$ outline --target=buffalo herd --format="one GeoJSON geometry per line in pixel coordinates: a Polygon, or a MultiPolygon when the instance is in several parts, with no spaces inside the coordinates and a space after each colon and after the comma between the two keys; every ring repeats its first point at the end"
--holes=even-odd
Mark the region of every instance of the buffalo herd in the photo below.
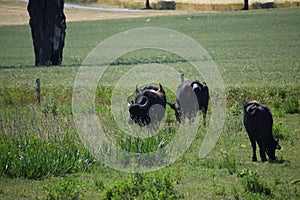
{"type": "MultiPolygon", "coordinates": [[[[173,111],[174,109],[176,120],[184,125],[185,119],[188,119],[191,124],[201,109],[203,116],[203,124],[206,125],[206,117],[209,100],[209,88],[205,82],[186,80],[185,81],[184,74],[181,74],[181,82],[180,82],[176,92],[176,103],[171,103],[167,101],[166,93],[160,83],[158,87],[152,85],[146,86],[140,89],[136,85],[135,94],[127,96],[127,101],[128,109],[130,114],[129,123],[135,123],[142,126],[154,124],[158,124],[164,117],[167,104],[173,111]]],[[[244,103],[244,117],[243,122],[251,143],[253,150],[252,162],[257,161],[256,150],[256,143],[258,143],[260,155],[262,162],[267,161],[266,153],[271,160],[276,160],[275,151],[276,149],[280,150],[281,148],[272,133],[273,119],[270,109],[266,106],[261,104],[256,101],[252,101],[244,103]]]]}

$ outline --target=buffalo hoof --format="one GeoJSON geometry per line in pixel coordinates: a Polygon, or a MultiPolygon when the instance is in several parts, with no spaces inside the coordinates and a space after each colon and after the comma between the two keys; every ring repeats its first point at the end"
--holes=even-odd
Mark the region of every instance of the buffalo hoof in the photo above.
{"type": "Polygon", "coordinates": [[[258,161],[257,160],[257,157],[253,157],[252,160],[254,162],[258,161]]]}
{"type": "Polygon", "coordinates": [[[262,162],[266,162],[268,160],[266,158],[262,158],[262,162]]]}
{"type": "Polygon", "coordinates": [[[135,122],[131,119],[128,119],[128,124],[133,124],[135,122]]]}

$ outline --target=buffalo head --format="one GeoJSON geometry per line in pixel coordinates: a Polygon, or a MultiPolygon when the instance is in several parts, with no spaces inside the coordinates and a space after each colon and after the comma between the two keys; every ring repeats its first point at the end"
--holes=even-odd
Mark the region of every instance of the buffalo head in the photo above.
{"type": "Polygon", "coordinates": [[[272,160],[276,160],[275,152],[277,148],[278,151],[279,149],[280,151],[281,147],[279,144],[279,140],[277,139],[273,139],[275,140],[271,140],[266,149],[266,152],[270,159],[272,160]]]}
{"type": "Polygon", "coordinates": [[[134,101],[131,101],[130,99],[132,95],[128,96],[127,99],[128,107],[130,115],[130,119],[129,122],[132,122],[137,123],[141,125],[148,125],[151,123],[159,122],[163,119],[167,102],[165,92],[161,84],[159,84],[159,87],[154,86],[150,85],[138,90],[138,86],[136,86],[134,101]]]}

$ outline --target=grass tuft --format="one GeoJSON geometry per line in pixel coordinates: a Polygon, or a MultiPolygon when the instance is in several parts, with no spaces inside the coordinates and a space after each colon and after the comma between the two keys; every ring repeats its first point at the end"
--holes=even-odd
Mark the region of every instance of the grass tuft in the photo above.
{"type": "Polygon", "coordinates": [[[236,157],[233,153],[221,152],[222,159],[218,164],[219,168],[223,168],[227,169],[230,175],[235,174],[237,170],[237,166],[236,157]]]}
{"type": "Polygon", "coordinates": [[[259,175],[258,173],[248,170],[242,170],[238,175],[238,176],[243,178],[243,179],[242,183],[245,190],[245,191],[253,193],[258,193],[267,195],[271,195],[271,189],[269,185],[265,182],[262,179],[259,175]]]}
{"type": "Polygon", "coordinates": [[[76,179],[71,177],[61,177],[63,178],[58,178],[55,182],[51,182],[47,183],[44,187],[44,190],[46,194],[46,199],[52,200],[63,199],[79,200],[84,198],[85,185],[80,179],[76,179]]]}
{"type": "Polygon", "coordinates": [[[178,193],[175,189],[172,178],[168,175],[161,175],[139,174],[133,174],[129,179],[121,181],[116,182],[108,187],[105,192],[105,199],[109,200],[112,199],[178,199],[178,193]]]}

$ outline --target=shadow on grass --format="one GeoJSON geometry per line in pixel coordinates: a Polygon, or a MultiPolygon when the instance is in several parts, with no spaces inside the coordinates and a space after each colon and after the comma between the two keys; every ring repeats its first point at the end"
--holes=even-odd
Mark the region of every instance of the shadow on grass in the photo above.
{"type": "Polygon", "coordinates": [[[292,163],[288,160],[286,160],[281,157],[279,158],[278,158],[275,160],[269,160],[268,162],[272,164],[285,164],[283,163],[288,164],[292,163]]]}
{"type": "Polygon", "coordinates": [[[71,64],[65,65],[61,64],[63,65],[38,65],[40,66],[32,65],[18,65],[4,66],[0,66],[0,69],[13,69],[28,68],[47,68],[62,67],[79,67],[82,65],[80,64],[71,64]]]}

